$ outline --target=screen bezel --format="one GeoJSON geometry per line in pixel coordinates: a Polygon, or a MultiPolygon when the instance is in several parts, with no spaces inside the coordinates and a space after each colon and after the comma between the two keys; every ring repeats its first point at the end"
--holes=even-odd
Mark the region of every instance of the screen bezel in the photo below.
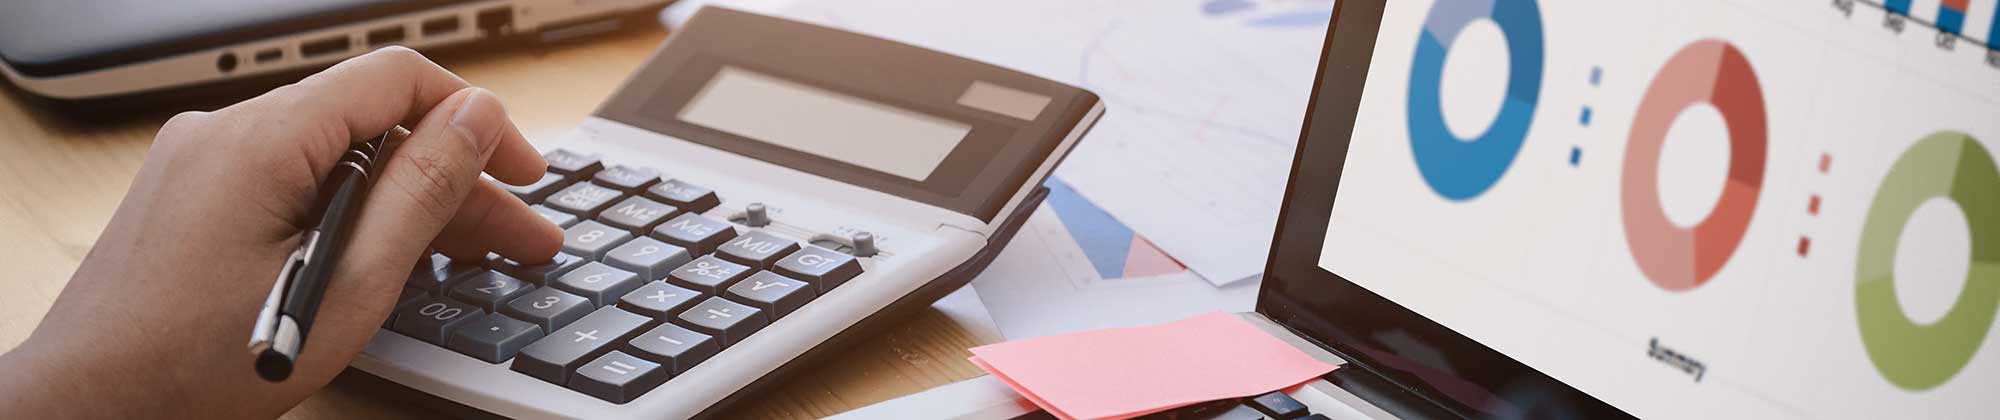
{"type": "Polygon", "coordinates": [[[722,8],[707,7],[673,36],[593,115],[687,141],[942,208],[991,223],[1028,182],[1097,105],[1098,97],[1081,89],[1001,67],[865,35],[722,8]],[[694,95],[726,65],[842,94],[970,125],[972,129],[927,179],[919,181],[687,122],[677,117],[694,95]],[[958,103],[961,94],[978,81],[1051,98],[1034,119],[1026,120],[958,103]]]}
{"type": "Polygon", "coordinates": [[[1320,67],[1301,131],[1256,310],[1353,362],[1349,365],[1382,377],[1457,416],[1469,418],[1620,418],[1630,415],[1319,266],[1321,252],[1380,25],[1386,0],[1341,0],[1335,5],[1322,53],[1320,67]],[[1443,357],[1453,369],[1425,365],[1429,357],[1443,357]],[[1427,354],[1409,352],[1413,343],[1426,346],[1427,354]],[[1466,392],[1467,385],[1484,392],[1466,392]]]}

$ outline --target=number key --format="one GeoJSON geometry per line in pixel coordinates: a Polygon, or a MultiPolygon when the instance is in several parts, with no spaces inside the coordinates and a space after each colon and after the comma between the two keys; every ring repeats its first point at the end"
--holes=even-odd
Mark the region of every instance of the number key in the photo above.
{"type": "Polygon", "coordinates": [[[562,175],[554,172],[545,172],[540,179],[528,185],[522,186],[511,185],[495,180],[489,180],[511,193],[524,202],[529,203],[536,203],[544,199],[561,188],[567,182],[562,175]]]}
{"type": "Polygon", "coordinates": [[[561,228],[567,228],[572,226],[581,220],[578,216],[553,209],[540,204],[536,204],[530,207],[537,212],[540,216],[561,228]]]}
{"type": "Polygon", "coordinates": [[[587,299],[549,287],[545,287],[532,290],[502,306],[502,314],[540,326],[544,332],[554,331],[589,314],[594,308],[587,299]]]}
{"type": "Polygon", "coordinates": [[[461,301],[480,307],[487,311],[498,311],[501,305],[531,290],[534,286],[519,279],[495,271],[486,271],[459,284],[451,289],[450,296],[461,301]]]}
{"type": "Polygon", "coordinates": [[[434,297],[405,309],[398,316],[391,330],[434,344],[443,346],[448,335],[454,328],[477,317],[483,312],[477,307],[444,298],[434,297]]]}
{"type": "Polygon", "coordinates": [[[630,239],[632,235],[627,231],[615,228],[593,221],[585,220],[564,231],[563,251],[590,260],[601,260],[608,251],[630,239]]]}
{"type": "Polygon", "coordinates": [[[611,305],[620,297],[639,287],[643,281],[634,273],[622,270],[597,262],[591,262],[555,280],[551,285],[577,295],[585,297],[599,307],[611,305]]]}
{"type": "Polygon", "coordinates": [[[649,280],[662,279],[671,270],[690,261],[692,257],[687,250],[682,247],[663,243],[653,239],[641,237],[628,242],[612,250],[606,255],[604,262],[615,267],[638,273],[643,278],[649,280]]]}

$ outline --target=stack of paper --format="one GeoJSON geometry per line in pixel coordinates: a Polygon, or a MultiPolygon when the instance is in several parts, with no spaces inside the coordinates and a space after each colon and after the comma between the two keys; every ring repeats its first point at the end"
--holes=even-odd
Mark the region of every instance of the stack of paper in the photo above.
{"type": "Polygon", "coordinates": [[[1124,419],[1203,402],[1256,395],[1297,385],[1332,371],[1336,367],[1323,363],[1255,328],[1232,314],[1212,313],[1156,326],[1107,329],[1008,342],[974,348],[972,361],[1051,414],[1063,419],[1124,419]]]}

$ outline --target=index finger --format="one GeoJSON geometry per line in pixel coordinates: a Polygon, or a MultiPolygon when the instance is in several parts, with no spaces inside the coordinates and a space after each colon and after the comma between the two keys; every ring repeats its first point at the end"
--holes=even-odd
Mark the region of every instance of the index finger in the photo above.
{"type": "MultiPolygon", "coordinates": [[[[390,46],[346,60],[289,86],[275,90],[259,99],[276,102],[280,106],[264,106],[279,112],[302,113],[303,120],[324,122],[329,133],[311,146],[315,162],[328,166],[355,142],[370,139],[399,125],[413,127],[423,116],[453,94],[471,86],[466,81],[413,50],[398,46],[390,46]]],[[[546,163],[510,122],[504,129],[503,139],[484,171],[509,184],[524,185],[539,180],[546,163]]]]}

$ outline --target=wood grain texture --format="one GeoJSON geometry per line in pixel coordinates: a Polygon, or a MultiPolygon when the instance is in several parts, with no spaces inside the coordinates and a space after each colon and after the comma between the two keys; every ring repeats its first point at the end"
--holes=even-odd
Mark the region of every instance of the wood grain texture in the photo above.
{"type": "MultiPolygon", "coordinates": [[[[0,349],[12,348],[26,339],[65,285],[128,188],[158,127],[171,115],[164,112],[118,117],[104,121],[77,121],[42,108],[11,87],[0,102],[0,260],[7,269],[0,279],[0,349]]],[[[971,332],[937,310],[927,310],[885,333],[830,358],[818,368],[803,372],[770,394],[740,403],[727,418],[792,419],[821,417],[979,375],[980,371],[966,360],[969,348],[999,339],[971,332]]],[[[522,47],[493,47],[434,56],[444,66],[501,97],[517,124],[530,139],[552,139],[578,124],[656,48],[666,33],[652,27],[562,44],[522,47]]],[[[351,375],[340,378],[284,416],[301,420],[365,418],[377,419],[434,418],[437,412],[382,396],[380,387],[351,375]]]]}

